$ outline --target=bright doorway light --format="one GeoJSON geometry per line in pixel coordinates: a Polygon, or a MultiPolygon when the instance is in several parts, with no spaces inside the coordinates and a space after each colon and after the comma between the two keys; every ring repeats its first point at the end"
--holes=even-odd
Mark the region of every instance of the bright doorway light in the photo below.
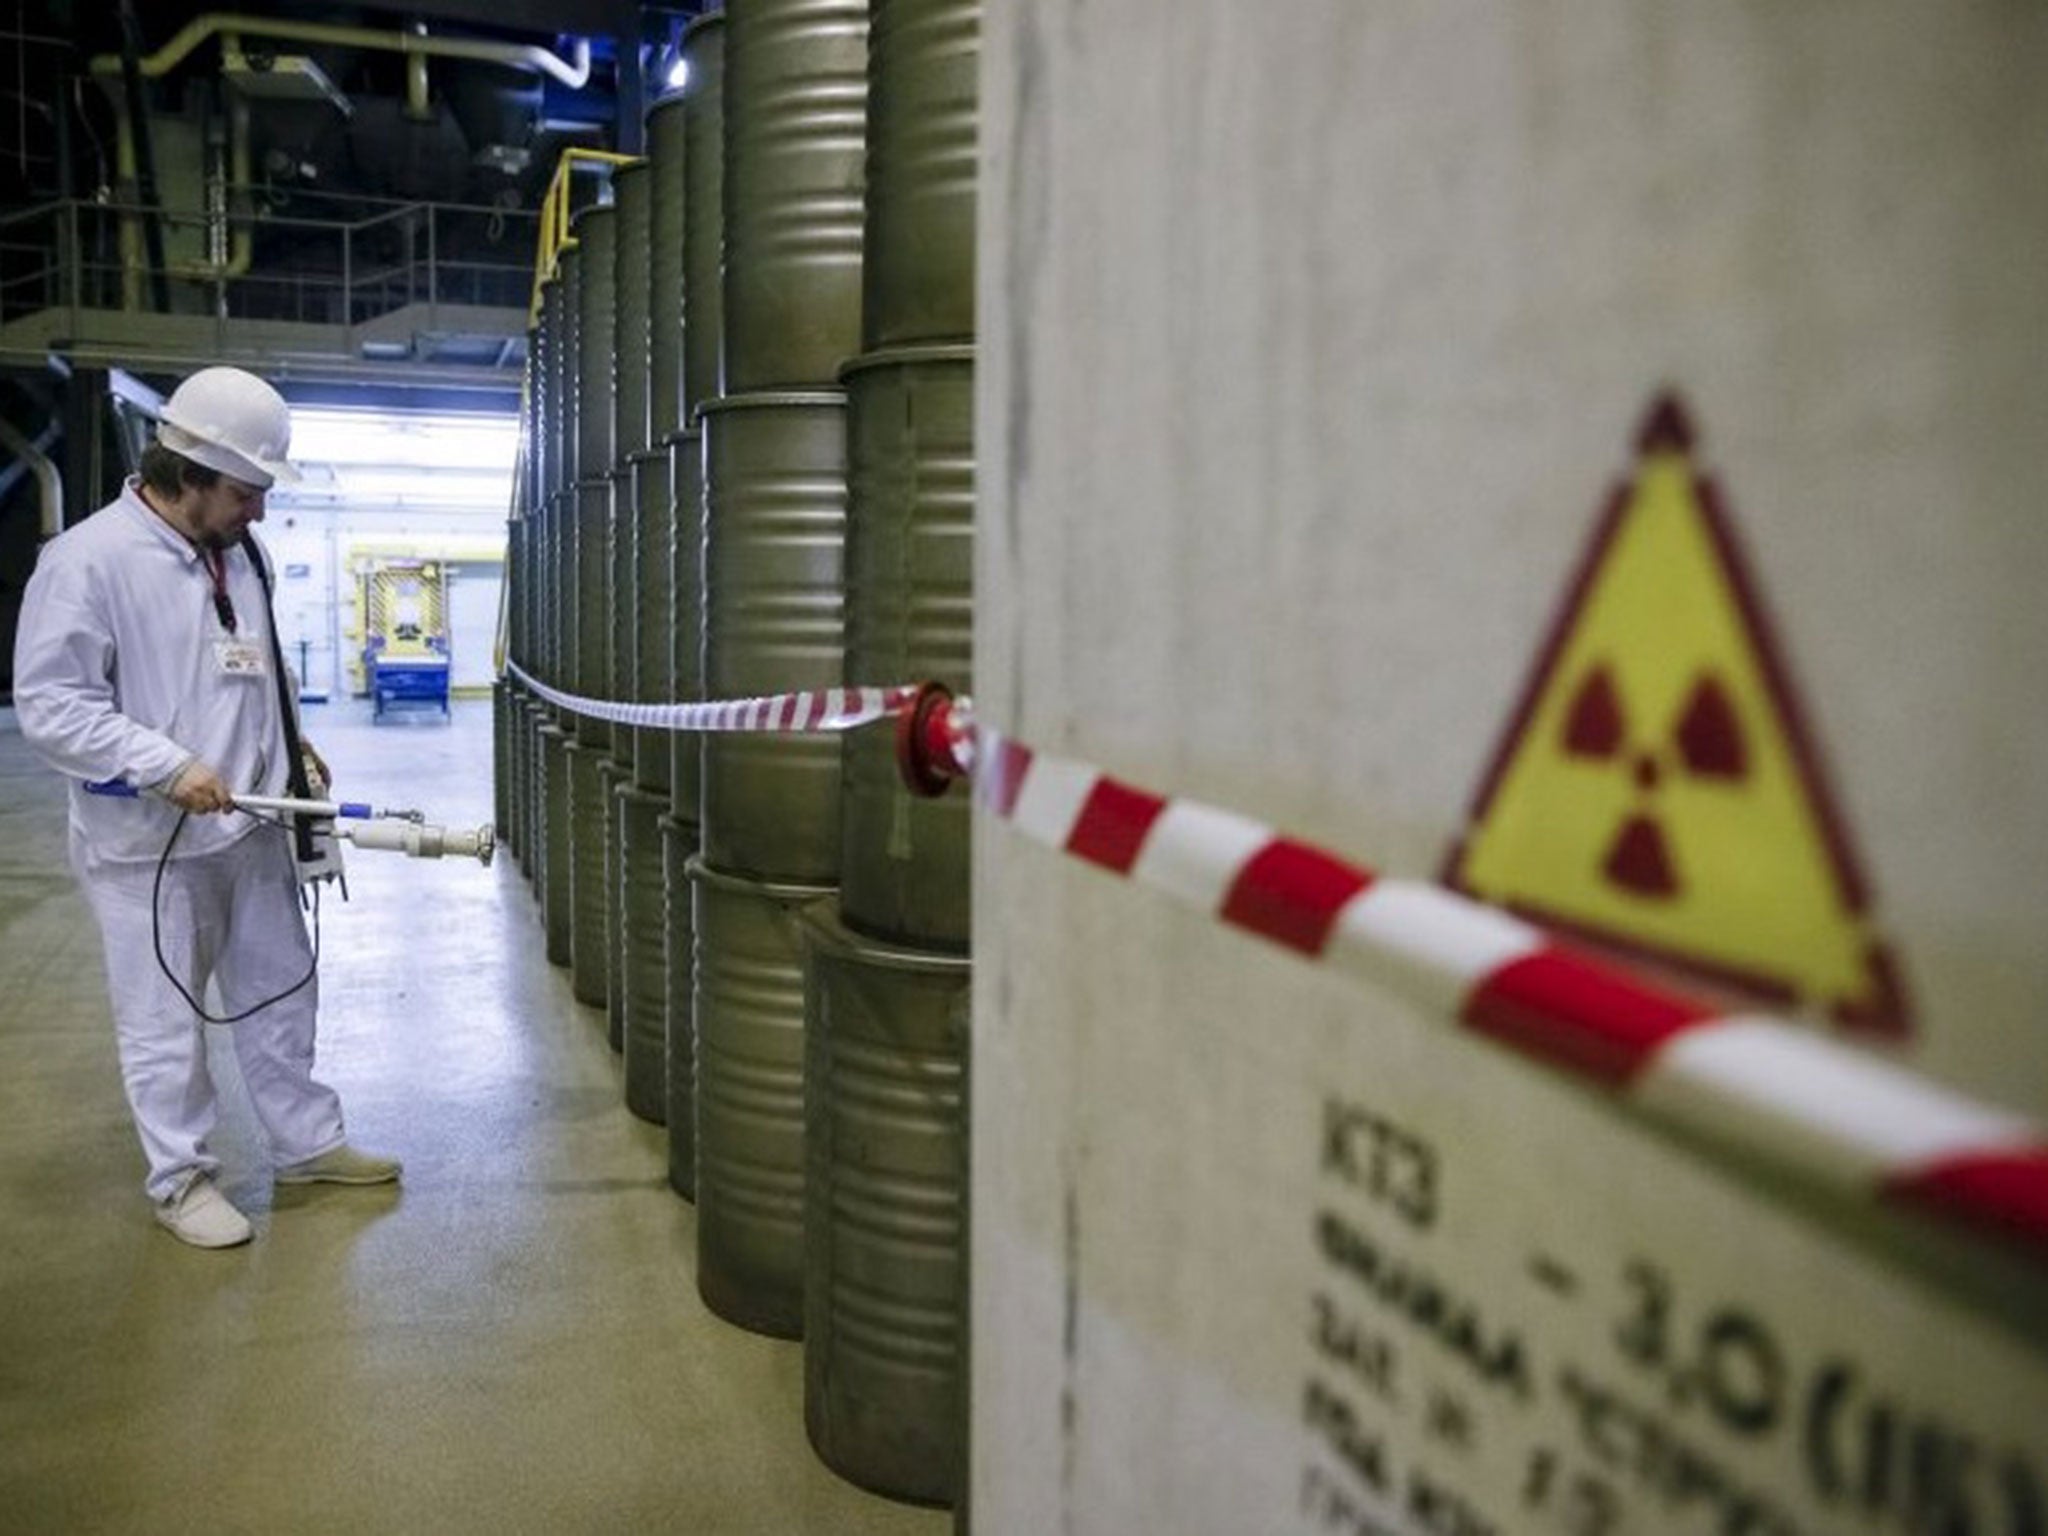
{"type": "Polygon", "coordinates": [[[271,498],[273,505],[438,508],[506,513],[520,438],[517,417],[369,410],[319,406],[295,407],[290,455],[305,477],[296,490],[271,498]]]}
{"type": "Polygon", "coordinates": [[[686,58],[679,54],[670,65],[665,78],[667,88],[672,91],[682,89],[687,83],[689,76],[689,66],[686,58]]]}

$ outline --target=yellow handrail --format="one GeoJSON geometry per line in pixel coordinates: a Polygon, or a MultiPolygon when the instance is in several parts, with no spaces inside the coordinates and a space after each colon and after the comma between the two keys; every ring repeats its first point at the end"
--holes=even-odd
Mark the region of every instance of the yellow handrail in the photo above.
{"type": "Polygon", "coordinates": [[[538,244],[528,323],[538,323],[541,309],[540,285],[556,273],[560,252],[575,245],[575,238],[570,234],[571,214],[570,187],[577,165],[601,166],[607,174],[621,166],[638,163],[642,157],[607,151],[570,148],[561,153],[541,205],[538,244]]]}

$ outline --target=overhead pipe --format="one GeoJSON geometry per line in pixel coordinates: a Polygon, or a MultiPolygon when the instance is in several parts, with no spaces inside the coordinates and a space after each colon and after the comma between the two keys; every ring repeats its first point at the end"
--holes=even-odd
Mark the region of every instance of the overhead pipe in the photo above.
{"type": "MultiPolygon", "coordinates": [[[[157,79],[178,67],[200,46],[217,34],[241,34],[294,42],[375,49],[423,58],[440,57],[497,64],[546,74],[571,90],[584,88],[591,76],[591,51],[588,39],[577,39],[570,60],[540,46],[231,13],[208,13],[195,18],[160,49],[138,61],[141,75],[157,79]]],[[[91,72],[108,75],[120,72],[123,64],[119,55],[101,55],[92,60],[91,72]]]]}
{"type": "Polygon", "coordinates": [[[221,205],[215,207],[211,195],[215,178],[209,173],[209,261],[179,264],[172,269],[177,277],[205,281],[245,277],[253,263],[254,229],[248,210],[248,196],[252,177],[250,107],[240,93],[230,88],[225,90],[228,119],[228,161],[221,205]]]}
{"type": "MultiPolygon", "coordinates": [[[[202,281],[245,276],[253,265],[254,229],[245,209],[252,180],[250,107],[238,92],[229,91],[228,204],[243,204],[242,216],[208,207],[210,242],[216,224],[226,222],[227,250],[225,264],[213,261],[179,263],[168,269],[176,278],[202,281]]],[[[143,264],[134,214],[121,215],[122,246],[128,294],[123,307],[140,309],[139,280],[143,264]]],[[[116,174],[125,179],[136,179],[137,156],[129,112],[124,109],[116,111],[116,174]]]]}
{"type": "Polygon", "coordinates": [[[28,467],[37,480],[41,504],[40,535],[45,542],[63,531],[63,489],[60,471],[38,444],[29,440],[9,421],[0,416],[0,443],[28,467]]]}
{"type": "MultiPolygon", "coordinates": [[[[412,52],[406,57],[406,115],[411,121],[426,122],[432,119],[427,58],[424,53],[412,52]]],[[[426,35],[425,23],[419,22],[410,29],[409,35],[422,37],[426,35]]]]}

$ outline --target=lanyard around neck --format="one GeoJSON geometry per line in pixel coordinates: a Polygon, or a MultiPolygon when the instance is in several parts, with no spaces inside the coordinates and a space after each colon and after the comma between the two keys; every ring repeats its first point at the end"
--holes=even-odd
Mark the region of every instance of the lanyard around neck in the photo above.
{"type": "Polygon", "coordinates": [[[231,635],[237,632],[237,617],[228,593],[224,551],[206,546],[201,552],[211,579],[215,612],[226,631],[231,635]]]}

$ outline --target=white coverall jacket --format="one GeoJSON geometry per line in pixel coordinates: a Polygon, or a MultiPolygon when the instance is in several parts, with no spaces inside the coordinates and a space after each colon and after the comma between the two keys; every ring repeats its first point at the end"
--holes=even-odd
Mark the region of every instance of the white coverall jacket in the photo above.
{"type": "MultiPolygon", "coordinates": [[[[231,1015],[293,985],[312,965],[288,835],[240,813],[190,816],[183,825],[153,902],[156,869],[180,812],[157,795],[128,799],[88,795],[83,783],[119,778],[138,786],[161,786],[194,757],[214,768],[233,793],[280,794],[288,778],[267,600],[246,549],[224,555],[236,634],[263,657],[260,675],[224,672],[215,646],[230,636],[217,613],[209,566],[195,546],[147,506],[132,480],[118,499],[44,546],[24,597],[15,649],[15,705],[24,739],[46,763],[72,778],[69,820],[71,860],[101,926],[125,1089],[148,1162],[147,1194],[163,1201],[218,1165],[205,1145],[217,1113],[200,1020],[160,970],[155,949],[202,1002],[210,978],[231,1015]]],[[[316,1157],[344,1140],[339,1098],[312,1077],[318,980],[233,1026],[233,1045],[257,1115],[280,1164],[316,1157]]]]}

